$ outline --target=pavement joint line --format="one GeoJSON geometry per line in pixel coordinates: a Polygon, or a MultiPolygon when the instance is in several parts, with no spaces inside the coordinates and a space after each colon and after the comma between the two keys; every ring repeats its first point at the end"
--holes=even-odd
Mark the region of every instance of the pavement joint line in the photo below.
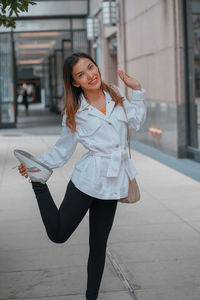
{"type": "Polygon", "coordinates": [[[114,268],[118,276],[123,283],[125,287],[130,293],[131,296],[133,300],[137,300],[137,299],[134,292],[134,288],[133,288],[127,275],[121,267],[121,265],[118,260],[116,255],[115,255],[107,248],[106,252],[108,257],[114,268]]]}

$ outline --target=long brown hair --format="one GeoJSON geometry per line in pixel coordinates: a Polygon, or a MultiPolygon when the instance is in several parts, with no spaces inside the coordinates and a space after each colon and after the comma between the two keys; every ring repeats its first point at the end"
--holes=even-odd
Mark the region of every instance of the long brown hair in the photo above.
{"type": "MultiPolygon", "coordinates": [[[[73,68],[80,58],[86,58],[93,62],[92,63],[98,67],[95,61],[88,54],[79,52],[80,53],[73,53],[71,56],[67,57],[64,63],[63,70],[63,75],[65,94],[65,102],[62,114],[66,114],[67,118],[66,119],[66,125],[70,128],[72,132],[76,132],[76,128],[75,115],[80,106],[81,97],[80,97],[83,92],[82,88],[80,87],[76,87],[72,84],[74,80],[72,74],[73,68]]],[[[109,93],[112,99],[115,103],[115,106],[119,104],[119,105],[123,105],[124,98],[120,96],[117,92],[115,92],[113,88],[101,80],[101,89],[109,93]]]]}

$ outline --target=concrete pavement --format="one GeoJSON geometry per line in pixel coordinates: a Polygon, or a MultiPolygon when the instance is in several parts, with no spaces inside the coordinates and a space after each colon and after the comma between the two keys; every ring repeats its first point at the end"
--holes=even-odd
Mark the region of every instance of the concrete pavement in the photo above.
{"type": "MultiPolygon", "coordinates": [[[[141,153],[133,151],[133,160],[139,172],[137,177],[141,188],[142,200],[135,205],[119,204],[108,244],[107,259],[99,296],[99,300],[127,300],[131,299],[144,300],[200,300],[200,183],[141,153]]],[[[86,284],[86,267],[88,252],[88,214],[83,220],[75,232],[65,244],[57,245],[48,240],[40,217],[38,208],[30,185],[25,179],[17,174],[17,169],[10,170],[17,163],[12,153],[14,148],[20,148],[30,152],[37,156],[51,147],[58,138],[60,117],[45,111],[39,116],[33,108],[28,118],[23,117],[23,112],[20,112],[20,121],[19,128],[15,129],[0,130],[0,249],[0,299],[29,299],[33,298],[37,300],[83,300],[86,284]]],[[[75,163],[85,151],[82,146],[78,146],[70,161],[63,167],[55,170],[49,181],[49,186],[56,203],[59,207],[75,163]]]]}

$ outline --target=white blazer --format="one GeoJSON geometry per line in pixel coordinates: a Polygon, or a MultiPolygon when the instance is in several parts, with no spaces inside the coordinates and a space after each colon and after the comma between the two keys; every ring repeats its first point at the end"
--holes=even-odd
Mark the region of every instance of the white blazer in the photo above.
{"type": "MultiPolygon", "coordinates": [[[[62,125],[62,129],[60,137],[52,149],[40,156],[39,160],[51,168],[56,168],[64,165],[69,159],[75,150],[79,141],[88,151],[75,166],[71,179],[75,186],[83,192],[93,197],[106,200],[119,199],[128,195],[128,178],[133,179],[137,172],[132,162],[129,158],[126,148],[127,136],[126,116],[122,107],[118,105],[114,108],[115,103],[108,92],[104,92],[106,99],[106,116],[99,110],[87,103],[85,97],[81,95],[81,104],[76,114],[77,131],[74,133],[65,125],[66,115],[63,116],[62,125]]],[[[120,94],[125,98],[124,105],[127,113],[129,129],[134,129],[138,131],[146,116],[146,92],[142,87],[141,90],[132,90],[132,102],[127,99],[119,88],[120,94]]]]}

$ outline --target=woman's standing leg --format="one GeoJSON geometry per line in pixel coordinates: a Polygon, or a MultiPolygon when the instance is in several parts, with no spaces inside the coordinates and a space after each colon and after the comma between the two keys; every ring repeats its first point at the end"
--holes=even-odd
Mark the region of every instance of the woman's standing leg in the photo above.
{"type": "Polygon", "coordinates": [[[44,185],[39,182],[32,182],[33,189],[35,193],[39,207],[42,219],[47,232],[48,237],[55,243],[64,243],[70,236],[79,224],[85,215],[92,202],[92,197],[88,196],[76,188],[72,182],[70,181],[67,187],[66,193],[63,201],[59,209],[57,207],[54,202],[52,197],[46,184],[44,185]]]}
{"type": "Polygon", "coordinates": [[[112,226],[115,214],[118,201],[116,200],[104,200],[94,199],[89,211],[89,225],[90,231],[89,242],[90,250],[87,269],[88,274],[86,296],[86,300],[97,300],[100,285],[104,268],[105,263],[106,249],[108,237],[112,226]]]}

